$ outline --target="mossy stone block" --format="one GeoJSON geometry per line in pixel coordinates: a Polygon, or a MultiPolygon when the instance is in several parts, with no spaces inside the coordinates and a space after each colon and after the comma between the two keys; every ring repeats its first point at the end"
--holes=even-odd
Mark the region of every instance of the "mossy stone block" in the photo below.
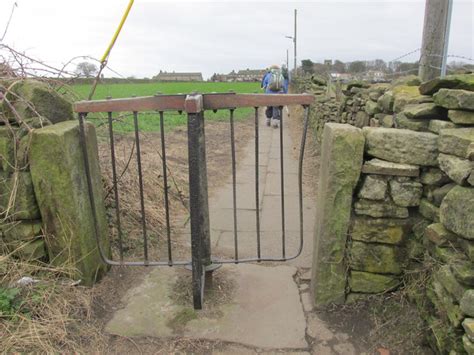
{"type": "Polygon", "coordinates": [[[11,242],[7,243],[9,249],[12,254],[16,257],[22,260],[29,261],[40,260],[44,260],[47,256],[44,239],[35,239],[37,240],[26,242],[11,242]]]}
{"type": "Polygon", "coordinates": [[[42,225],[41,220],[35,221],[36,220],[30,221],[25,220],[25,221],[14,222],[1,226],[3,234],[4,240],[8,242],[15,241],[26,241],[30,240],[35,239],[42,234],[42,225]]]}
{"type": "Polygon", "coordinates": [[[444,129],[440,131],[438,143],[438,148],[440,152],[448,154],[455,155],[462,158],[466,158],[468,149],[470,144],[474,143],[474,127],[472,128],[460,128],[444,129]]]}
{"type": "Polygon", "coordinates": [[[0,210],[4,212],[8,211],[8,217],[14,220],[35,220],[41,218],[30,173],[27,171],[25,172],[16,172],[11,175],[3,175],[3,178],[0,182],[0,210]]]}
{"type": "Polygon", "coordinates": [[[406,105],[413,104],[417,104],[427,102],[431,102],[432,98],[428,96],[424,96],[420,94],[417,86],[411,86],[401,85],[393,88],[392,90],[394,98],[393,107],[393,111],[397,113],[403,111],[406,105]]]}
{"type": "Polygon", "coordinates": [[[450,120],[456,124],[467,125],[474,125],[474,112],[472,111],[458,110],[449,110],[448,112],[448,116],[450,120]]]}
{"type": "Polygon", "coordinates": [[[467,159],[461,158],[457,156],[441,153],[440,153],[438,157],[439,165],[442,170],[455,182],[460,185],[467,185],[471,174],[474,169],[474,162],[467,159]]]}
{"type": "Polygon", "coordinates": [[[393,274],[398,275],[402,273],[404,263],[406,259],[406,253],[403,248],[387,245],[363,243],[364,242],[353,241],[350,250],[350,265],[353,270],[384,274],[393,274]]]}
{"type": "Polygon", "coordinates": [[[438,207],[440,207],[443,200],[449,192],[453,188],[458,185],[454,183],[450,183],[438,188],[433,189],[431,195],[433,204],[438,207]]]}
{"type": "MultiPolygon", "coordinates": [[[[29,156],[31,164],[31,173],[39,206],[44,224],[48,250],[51,260],[56,264],[72,263],[79,271],[84,284],[90,285],[108,269],[101,259],[95,237],[95,229],[88,192],[83,153],[80,142],[78,121],[67,121],[58,124],[35,130],[33,134],[29,156]]],[[[85,128],[86,132],[86,141],[97,219],[98,238],[106,256],[110,256],[110,249],[108,237],[108,229],[104,204],[101,176],[99,165],[98,150],[94,125],[88,123],[85,128]]]]}
{"type": "Polygon", "coordinates": [[[349,282],[349,287],[352,292],[371,293],[380,293],[389,291],[395,289],[399,284],[399,280],[397,277],[389,275],[384,275],[372,273],[356,271],[351,271],[349,282]]]}
{"type": "Polygon", "coordinates": [[[370,243],[376,243],[393,244],[398,245],[403,243],[411,232],[412,221],[405,219],[381,218],[375,218],[361,217],[356,216],[352,218],[351,237],[354,240],[370,243]]]}
{"type": "Polygon", "coordinates": [[[470,340],[466,334],[462,337],[462,340],[464,348],[464,349],[468,355],[474,355],[474,340],[472,341],[470,340]]]}
{"type": "Polygon", "coordinates": [[[430,225],[425,229],[424,236],[431,242],[439,246],[443,246],[456,245],[458,237],[453,233],[446,229],[442,223],[435,223],[430,225]]]}
{"type": "Polygon", "coordinates": [[[357,195],[361,198],[372,200],[384,200],[387,195],[388,185],[387,178],[383,176],[377,175],[364,175],[361,187],[357,195]]]}
{"type": "Polygon", "coordinates": [[[449,294],[453,297],[456,302],[459,302],[467,289],[467,287],[459,283],[458,279],[454,275],[449,265],[444,265],[438,269],[434,274],[434,279],[440,283],[449,294]]]}
{"type": "Polygon", "coordinates": [[[441,263],[446,264],[451,262],[456,259],[463,260],[467,260],[464,254],[460,253],[452,247],[448,247],[442,246],[444,247],[437,246],[433,243],[428,243],[428,245],[425,244],[425,246],[432,257],[441,263]]]}
{"type": "Polygon", "coordinates": [[[461,89],[465,90],[474,91],[474,74],[456,74],[452,75],[448,75],[443,77],[438,77],[428,81],[422,83],[419,88],[419,92],[424,95],[433,95],[442,88],[447,89],[461,89]]]}
{"type": "Polygon", "coordinates": [[[463,321],[462,325],[466,333],[466,334],[471,341],[474,341],[474,319],[472,318],[467,318],[463,321]]]}
{"type": "Polygon", "coordinates": [[[364,127],[363,132],[366,138],[366,153],[371,156],[384,160],[396,163],[408,164],[426,166],[438,166],[438,136],[429,132],[420,132],[404,129],[384,128],[364,127]]]}
{"type": "Polygon", "coordinates": [[[451,269],[454,275],[457,279],[461,283],[470,287],[474,287],[474,264],[469,261],[464,261],[454,260],[451,265],[451,269]]]}
{"type": "Polygon", "coordinates": [[[462,331],[458,329],[455,329],[444,321],[438,318],[431,316],[427,321],[429,328],[431,331],[431,337],[429,334],[428,339],[429,343],[437,350],[439,354],[462,354],[464,349],[463,348],[461,339],[462,335],[462,331]]]}
{"type": "Polygon", "coordinates": [[[62,95],[61,95],[47,84],[39,81],[27,79],[29,80],[23,80],[12,87],[14,93],[22,98],[22,100],[15,100],[15,97],[12,97],[14,107],[20,116],[24,118],[30,118],[39,115],[46,118],[53,123],[56,123],[73,119],[72,103],[62,95]]]}
{"type": "Polygon", "coordinates": [[[474,187],[465,187],[457,186],[451,189],[442,202],[440,209],[440,217],[441,221],[446,228],[466,239],[470,240],[474,240],[474,187]]]}
{"type": "Polygon", "coordinates": [[[427,295],[433,303],[440,317],[447,320],[454,329],[460,327],[461,323],[464,318],[459,306],[451,296],[447,292],[445,288],[437,281],[433,280],[427,291],[427,295]]]}
{"type": "Polygon", "coordinates": [[[363,162],[364,144],[364,137],[360,129],[345,124],[327,123],[324,128],[322,145],[321,164],[325,167],[321,173],[318,190],[319,202],[316,211],[316,218],[311,288],[316,306],[332,303],[344,303],[347,277],[347,267],[345,258],[348,233],[350,222],[353,193],[359,179],[363,162]]]}
{"type": "Polygon", "coordinates": [[[407,208],[399,206],[395,204],[389,199],[382,201],[376,201],[361,199],[354,203],[354,210],[357,215],[362,216],[368,216],[376,218],[405,218],[409,217],[409,212],[407,208]]]}
{"type": "Polygon", "coordinates": [[[465,239],[463,238],[458,238],[459,247],[463,250],[466,255],[471,262],[474,262],[474,241],[465,239]]]}
{"type": "Polygon", "coordinates": [[[439,134],[441,130],[445,129],[449,129],[459,127],[457,125],[450,121],[449,121],[433,119],[429,121],[428,129],[429,131],[434,133],[439,134]]]}
{"type": "Polygon", "coordinates": [[[389,182],[390,190],[390,194],[395,204],[404,207],[408,207],[419,206],[423,190],[423,187],[421,183],[416,181],[411,180],[405,181],[398,178],[394,178],[389,182]]]}
{"type": "Polygon", "coordinates": [[[474,289],[472,289],[466,291],[461,299],[460,304],[461,311],[466,315],[471,316],[469,317],[474,317],[474,289]]]}
{"type": "Polygon", "coordinates": [[[432,119],[436,118],[440,119],[442,118],[446,118],[447,111],[441,107],[437,106],[433,103],[421,103],[419,104],[414,104],[406,105],[402,111],[405,116],[410,119],[432,119]]]}
{"type": "Polygon", "coordinates": [[[434,101],[437,105],[443,107],[447,109],[463,109],[467,110],[474,111],[474,92],[465,90],[453,89],[440,89],[437,93],[433,95],[434,101]]]}
{"type": "Polygon", "coordinates": [[[440,212],[438,207],[431,203],[426,199],[421,199],[421,201],[419,207],[419,213],[424,217],[429,220],[436,222],[440,222],[440,212]]]}

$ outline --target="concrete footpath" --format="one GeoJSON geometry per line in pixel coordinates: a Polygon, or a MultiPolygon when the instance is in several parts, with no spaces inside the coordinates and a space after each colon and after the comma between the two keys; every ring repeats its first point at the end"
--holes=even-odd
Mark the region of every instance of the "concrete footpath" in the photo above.
{"type": "MultiPolygon", "coordinates": [[[[302,254],[296,259],[283,263],[225,265],[215,273],[214,289],[205,301],[204,309],[196,313],[190,303],[182,302],[179,295],[179,280],[190,276],[184,270],[176,268],[156,268],[146,276],[142,284],[129,291],[122,300],[124,307],[116,312],[105,328],[111,334],[126,336],[179,337],[218,341],[223,344],[220,353],[254,353],[263,351],[293,353],[336,354],[356,354],[355,349],[346,334],[333,331],[317,315],[312,309],[309,288],[315,204],[314,195],[309,189],[305,189],[304,208],[304,245],[302,254]]],[[[261,226],[261,245],[262,257],[280,258],[282,254],[280,147],[280,130],[265,126],[263,116],[260,120],[260,150],[259,161],[260,179],[259,206],[261,226]]],[[[237,174],[237,205],[239,258],[252,258],[257,256],[255,184],[255,141],[251,140],[239,162],[237,174]]],[[[284,146],[284,163],[286,242],[286,257],[296,254],[299,245],[298,168],[299,142],[292,142],[288,129],[291,119],[285,109],[283,130],[284,146]]],[[[232,204],[232,176],[220,189],[213,192],[209,202],[213,256],[217,258],[232,259],[234,255],[234,224],[232,204]]]]}

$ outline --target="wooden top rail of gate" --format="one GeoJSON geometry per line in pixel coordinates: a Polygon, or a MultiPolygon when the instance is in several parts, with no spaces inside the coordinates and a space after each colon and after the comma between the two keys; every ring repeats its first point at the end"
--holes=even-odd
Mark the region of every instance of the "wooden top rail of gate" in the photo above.
{"type": "Polygon", "coordinates": [[[218,93],[216,94],[166,95],[159,95],[133,98],[81,101],[74,103],[74,111],[79,113],[102,112],[121,112],[126,111],[130,112],[149,111],[182,111],[190,113],[208,110],[231,109],[242,107],[278,106],[297,105],[308,105],[312,104],[315,96],[308,94],[250,94],[218,93]]]}

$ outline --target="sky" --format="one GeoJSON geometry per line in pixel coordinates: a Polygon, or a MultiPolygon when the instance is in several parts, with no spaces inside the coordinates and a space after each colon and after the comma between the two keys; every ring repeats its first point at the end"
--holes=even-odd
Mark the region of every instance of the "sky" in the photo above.
{"type": "MultiPolygon", "coordinates": [[[[161,71],[185,71],[202,72],[206,79],[214,73],[227,73],[234,69],[259,68],[286,62],[286,50],[290,50],[290,68],[293,62],[293,41],[284,37],[293,35],[294,8],[298,10],[298,63],[302,59],[310,59],[316,62],[326,59],[338,59],[343,61],[383,59],[388,61],[421,47],[425,0],[390,1],[386,0],[360,1],[356,0],[334,1],[326,0],[299,2],[269,1],[171,1],[135,0],[134,5],[112,52],[108,63],[110,67],[124,76],[151,77],[161,71]]],[[[101,58],[119,22],[129,0],[16,0],[17,6],[4,43],[55,66],[61,66],[75,56],[89,56],[101,58]]],[[[474,0],[454,0],[448,54],[474,58],[474,0]]],[[[8,20],[14,0],[0,0],[0,38],[8,20]]],[[[402,60],[413,61],[419,60],[419,53],[415,53],[402,60]]],[[[115,76],[111,71],[105,71],[105,76],[115,76]]],[[[74,71],[77,60],[68,68],[74,71]]]]}

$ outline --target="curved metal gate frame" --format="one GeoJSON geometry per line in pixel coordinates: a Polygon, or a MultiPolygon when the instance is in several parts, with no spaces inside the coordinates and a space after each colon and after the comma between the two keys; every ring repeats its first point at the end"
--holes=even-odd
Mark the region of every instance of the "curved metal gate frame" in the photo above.
{"type": "Polygon", "coordinates": [[[296,258],[301,254],[303,247],[303,202],[302,181],[304,153],[308,126],[309,106],[314,100],[314,96],[307,94],[292,95],[242,94],[229,93],[223,94],[195,94],[188,95],[160,95],[123,99],[113,99],[75,102],[74,110],[79,116],[80,138],[83,154],[91,209],[95,230],[95,237],[102,260],[107,264],[114,266],[165,266],[192,265],[193,301],[195,310],[202,308],[206,278],[209,283],[212,279],[212,271],[220,265],[228,263],[243,263],[269,261],[274,262],[285,262],[296,258]],[[258,109],[265,106],[283,107],[290,105],[302,105],[304,109],[304,122],[300,148],[298,171],[299,209],[299,245],[296,255],[286,256],[283,143],[283,124],[280,125],[280,146],[282,233],[282,256],[269,258],[261,256],[259,201],[259,132],[258,109]],[[213,259],[211,253],[204,123],[204,110],[229,110],[232,160],[234,245],[234,259],[213,259]],[[165,137],[163,128],[165,111],[187,112],[188,140],[189,186],[192,261],[175,261],[172,256],[168,198],[165,137]],[[123,261],[123,254],[116,166],[112,112],[133,112],[140,195],[143,239],[144,243],[144,261],[123,261]],[[145,215],[138,121],[140,111],[158,111],[160,119],[161,145],[163,164],[164,191],[167,234],[168,261],[151,261],[148,257],[148,239],[145,215]],[[116,209],[120,260],[116,261],[108,258],[99,240],[99,233],[87,149],[85,130],[85,122],[87,113],[107,112],[112,164],[112,174],[116,209]],[[241,107],[253,107],[255,111],[255,189],[257,254],[255,258],[240,259],[238,252],[235,143],[234,138],[234,109],[241,107]]]}

